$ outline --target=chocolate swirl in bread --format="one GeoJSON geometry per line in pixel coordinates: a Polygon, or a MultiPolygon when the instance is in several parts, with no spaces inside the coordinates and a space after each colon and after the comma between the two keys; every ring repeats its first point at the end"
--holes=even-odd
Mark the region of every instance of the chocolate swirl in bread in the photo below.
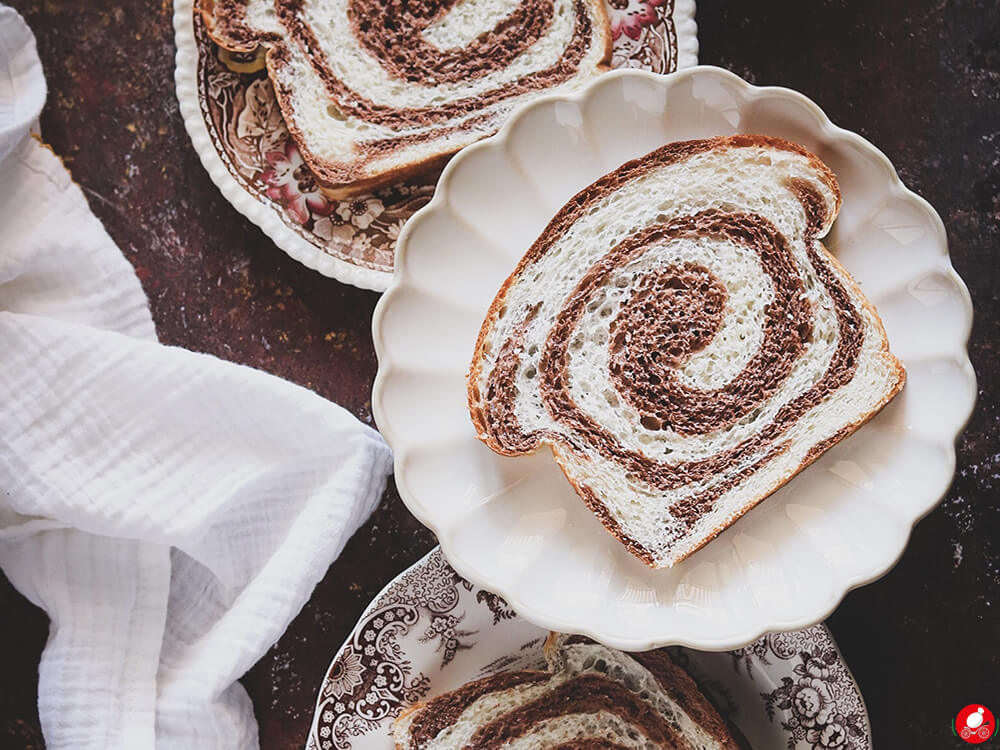
{"type": "Polygon", "coordinates": [[[904,369],[891,354],[879,319],[856,285],[820,243],[839,211],[840,192],[833,174],[816,157],[795,144],[759,135],[670,144],[613,172],[579,193],[557,214],[498,293],[481,331],[469,377],[469,405],[479,435],[491,448],[506,455],[524,454],[548,443],[571,483],[594,513],[637,556],[653,567],[669,566],[689,555],[880,409],[903,387],[904,369]]]}
{"type": "Polygon", "coordinates": [[[689,676],[662,651],[630,655],[589,641],[552,634],[545,647],[549,670],[502,673],[478,680],[407,710],[395,723],[393,734],[397,750],[483,750],[505,748],[512,750],[637,750],[650,747],[690,750],[735,750],[738,746],[721,718],[700,692],[689,676]]]}
{"type": "Polygon", "coordinates": [[[305,159],[325,191],[335,196],[356,193],[422,168],[497,130],[512,107],[544,92],[574,90],[608,68],[611,40],[602,0],[424,0],[420,2],[356,0],[198,0],[210,34],[224,49],[243,55],[266,48],[266,64],[289,129],[305,159]]]}

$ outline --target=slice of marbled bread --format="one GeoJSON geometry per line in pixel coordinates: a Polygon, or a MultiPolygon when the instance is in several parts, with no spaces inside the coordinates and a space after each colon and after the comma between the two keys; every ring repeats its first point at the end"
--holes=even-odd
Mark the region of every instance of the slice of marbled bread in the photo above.
{"type": "Polygon", "coordinates": [[[576,195],[556,215],[500,289],[483,323],[468,376],[468,406],[480,439],[502,455],[521,455],[547,444],[576,491],[611,533],[651,567],[669,567],[689,555],[875,414],[902,389],[906,373],[891,352],[880,318],[847,272],[821,244],[840,208],[841,196],[834,174],[815,156],[796,144],[765,136],[734,136],[669,144],[610,173],[576,195]]]}
{"type": "Polygon", "coordinates": [[[497,131],[513,108],[545,93],[574,91],[609,68],[612,38],[603,0],[349,0],[196,0],[210,35],[227,53],[225,58],[237,70],[251,70],[255,59],[266,66],[290,132],[324,192],[343,198],[401,178],[440,162],[463,147],[497,131]]]}
{"type": "Polygon", "coordinates": [[[630,655],[587,640],[552,634],[545,647],[549,671],[506,672],[481,679],[407,709],[395,722],[392,734],[397,750],[627,750],[734,750],[738,748],[726,725],[689,676],[662,650],[630,655]]]}

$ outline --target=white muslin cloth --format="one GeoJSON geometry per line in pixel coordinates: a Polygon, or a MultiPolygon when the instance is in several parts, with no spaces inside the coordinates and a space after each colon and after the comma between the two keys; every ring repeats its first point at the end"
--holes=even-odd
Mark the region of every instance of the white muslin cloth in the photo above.
{"type": "Polygon", "coordinates": [[[377,504],[390,468],[390,452],[377,433],[314,393],[258,371],[158,343],[146,300],[133,270],[101,226],[58,158],[27,134],[45,99],[44,80],[31,33],[14,10],[0,5],[0,565],[14,586],[51,617],[50,634],[39,668],[39,713],[49,750],[216,750],[257,748],[257,728],[248,696],[236,680],[277,640],[349,538],[377,504]]]}

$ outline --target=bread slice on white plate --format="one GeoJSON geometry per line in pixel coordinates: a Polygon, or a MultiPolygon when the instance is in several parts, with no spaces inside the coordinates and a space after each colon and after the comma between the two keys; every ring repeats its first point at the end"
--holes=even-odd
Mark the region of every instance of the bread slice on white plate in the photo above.
{"type": "Polygon", "coordinates": [[[469,408],[480,439],[501,455],[528,454],[547,444],[578,494],[612,534],[650,567],[668,567],[687,557],[885,406],[902,388],[906,372],[891,352],[879,317],[849,274],[821,244],[840,208],[841,195],[834,175],[818,158],[797,144],[764,136],[734,136],[669,144],[606,175],[571,199],[555,216],[500,289],[483,322],[468,377],[469,408]]]}
{"type": "Polygon", "coordinates": [[[416,3],[371,0],[196,0],[210,36],[229,54],[224,57],[235,69],[248,70],[263,57],[289,130],[322,189],[332,197],[353,195],[431,167],[463,147],[496,132],[511,110],[543,93],[574,91],[609,68],[612,40],[603,0],[432,0],[416,3]]]}
{"type": "Polygon", "coordinates": [[[545,646],[548,670],[499,673],[470,683],[407,709],[394,723],[393,737],[397,750],[476,750],[502,747],[506,750],[645,750],[668,748],[683,750],[736,750],[738,746],[726,725],[689,676],[662,650],[630,655],[584,639],[551,634],[545,646]]]}

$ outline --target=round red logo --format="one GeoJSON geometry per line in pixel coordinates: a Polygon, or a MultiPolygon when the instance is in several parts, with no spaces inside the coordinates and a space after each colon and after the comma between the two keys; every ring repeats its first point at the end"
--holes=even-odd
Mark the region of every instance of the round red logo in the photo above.
{"type": "Polygon", "coordinates": [[[979,704],[971,704],[964,707],[957,715],[953,728],[957,735],[968,743],[975,744],[983,743],[996,733],[997,727],[993,713],[987,708],[979,704]]]}

